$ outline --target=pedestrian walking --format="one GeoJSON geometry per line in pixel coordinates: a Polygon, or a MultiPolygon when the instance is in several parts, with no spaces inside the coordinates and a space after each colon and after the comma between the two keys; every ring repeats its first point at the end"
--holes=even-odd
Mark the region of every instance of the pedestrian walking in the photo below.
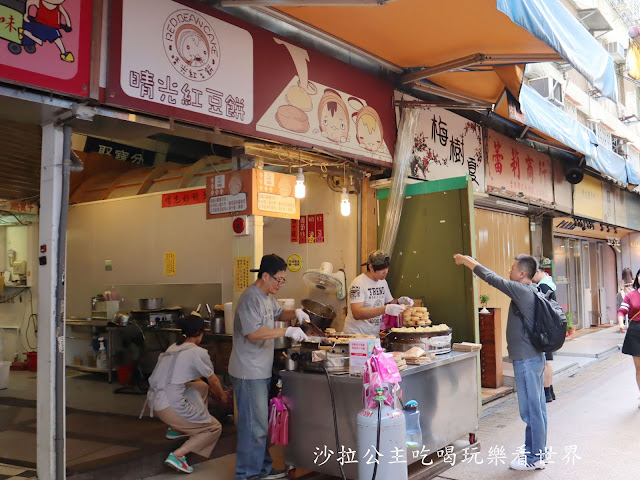
{"type": "MultiPolygon", "coordinates": [[[[640,391],[640,293],[637,288],[640,288],[640,271],[639,269],[633,282],[633,290],[626,294],[622,302],[618,314],[618,322],[621,332],[626,333],[622,349],[622,353],[633,356],[637,384],[640,391]],[[624,324],[625,316],[629,317],[628,327],[624,324]]],[[[638,407],[640,409],[640,401],[638,407]]]]}
{"type": "Polygon", "coordinates": [[[543,385],[544,355],[533,346],[526,332],[523,320],[533,323],[534,317],[537,286],[532,282],[537,269],[537,261],[529,255],[517,255],[509,273],[509,280],[504,279],[469,256],[458,254],[454,254],[455,264],[467,266],[479,277],[511,298],[508,315],[506,336],[509,356],[513,362],[520,416],[526,425],[524,451],[523,455],[510,463],[510,468],[517,470],[536,470],[545,469],[547,429],[547,419],[546,402],[543,385]]]}
{"type": "MultiPolygon", "coordinates": [[[[556,295],[555,293],[557,288],[552,278],[545,270],[543,266],[538,266],[537,272],[534,276],[533,280],[537,285],[539,290],[549,298],[549,299],[556,300],[556,295]]],[[[553,388],[553,367],[551,362],[553,361],[553,352],[545,352],[544,388],[546,403],[549,403],[556,399],[556,398],[553,388]]]]}

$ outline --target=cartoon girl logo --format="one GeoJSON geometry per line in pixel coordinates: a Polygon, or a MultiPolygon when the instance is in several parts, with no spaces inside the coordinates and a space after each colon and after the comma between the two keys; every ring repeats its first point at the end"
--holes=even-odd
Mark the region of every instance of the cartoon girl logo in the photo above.
{"type": "Polygon", "coordinates": [[[340,144],[348,141],[349,137],[349,118],[346,104],[336,90],[326,89],[320,101],[318,108],[318,118],[321,135],[332,142],[340,144]]]}
{"type": "Polygon", "coordinates": [[[218,38],[209,22],[195,10],[179,10],[172,13],[166,20],[163,31],[163,41],[166,55],[177,72],[187,79],[194,81],[204,81],[210,79],[217,71],[220,60],[220,51],[218,38]]]}
{"type": "Polygon", "coordinates": [[[382,147],[383,143],[384,134],[381,120],[376,110],[369,106],[365,106],[360,100],[354,97],[350,97],[348,101],[350,105],[357,111],[352,114],[352,118],[356,125],[356,139],[359,145],[371,153],[376,152],[382,147]]]}

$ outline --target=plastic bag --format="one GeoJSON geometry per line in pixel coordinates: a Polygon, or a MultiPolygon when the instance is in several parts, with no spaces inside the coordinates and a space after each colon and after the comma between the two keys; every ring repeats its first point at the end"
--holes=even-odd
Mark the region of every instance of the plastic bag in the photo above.
{"type": "Polygon", "coordinates": [[[288,430],[289,412],[286,406],[282,400],[282,393],[279,393],[277,397],[270,400],[269,423],[268,436],[273,444],[278,445],[288,445],[288,430]]]}
{"type": "Polygon", "coordinates": [[[402,379],[393,356],[383,351],[378,342],[373,350],[372,355],[366,362],[363,377],[363,402],[366,408],[372,409],[376,407],[378,403],[375,399],[377,389],[383,389],[385,398],[384,403],[395,408],[401,391],[398,384],[402,379]]]}

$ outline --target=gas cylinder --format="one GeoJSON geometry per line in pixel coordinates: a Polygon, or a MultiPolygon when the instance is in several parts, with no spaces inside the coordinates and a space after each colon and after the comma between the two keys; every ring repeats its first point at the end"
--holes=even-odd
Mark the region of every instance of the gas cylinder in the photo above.
{"type": "MultiPolygon", "coordinates": [[[[405,425],[405,419],[403,411],[384,404],[381,405],[380,440],[377,471],[375,478],[379,480],[408,480],[408,461],[406,448],[405,425]]],[[[377,409],[361,409],[357,417],[357,444],[358,466],[358,480],[372,480],[375,465],[378,425],[378,413],[377,409]]]]}

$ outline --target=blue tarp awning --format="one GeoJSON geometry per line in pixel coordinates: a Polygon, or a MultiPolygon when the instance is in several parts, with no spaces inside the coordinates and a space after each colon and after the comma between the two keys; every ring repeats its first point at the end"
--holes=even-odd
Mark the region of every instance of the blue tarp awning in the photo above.
{"type": "Polygon", "coordinates": [[[520,95],[520,107],[525,118],[523,123],[584,155],[588,166],[609,177],[625,185],[630,184],[638,185],[638,177],[631,163],[611,150],[603,146],[599,146],[597,137],[590,129],[573,118],[544,98],[529,86],[523,84],[520,95]]]}
{"type": "Polygon", "coordinates": [[[516,24],[520,26],[544,42],[565,59],[605,96],[616,102],[618,101],[618,86],[614,63],[612,59],[602,46],[576,18],[557,0],[497,0],[497,8],[506,15],[516,24]]]}

